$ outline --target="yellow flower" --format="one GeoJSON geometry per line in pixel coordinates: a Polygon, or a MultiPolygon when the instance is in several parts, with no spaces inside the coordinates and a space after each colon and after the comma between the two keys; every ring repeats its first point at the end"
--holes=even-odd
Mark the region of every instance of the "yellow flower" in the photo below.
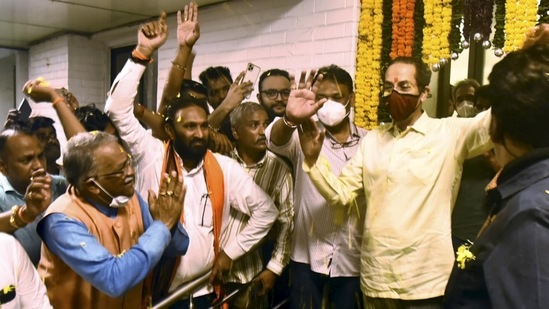
{"type": "Polygon", "coordinates": [[[458,263],[458,267],[461,269],[465,269],[466,265],[465,264],[471,260],[475,260],[476,258],[470,250],[470,245],[468,244],[462,244],[458,249],[457,253],[456,262],[458,263]]]}

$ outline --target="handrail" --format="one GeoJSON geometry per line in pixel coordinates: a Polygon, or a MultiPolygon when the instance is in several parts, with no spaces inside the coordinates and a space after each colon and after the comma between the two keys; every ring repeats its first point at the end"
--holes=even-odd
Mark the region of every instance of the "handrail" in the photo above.
{"type": "Polygon", "coordinates": [[[219,307],[233,298],[237,295],[242,291],[247,288],[251,285],[260,284],[261,282],[255,279],[257,278],[257,277],[246,283],[244,284],[230,293],[225,296],[224,297],[224,298],[213,303],[211,307],[207,308],[210,309],[214,309],[219,307]]]}
{"type": "Polygon", "coordinates": [[[208,272],[188,283],[184,284],[179,287],[170,295],[153,306],[152,309],[160,309],[167,308],[182,298],[184,295],[189,294],[194,291],[199,287],[209,282],[209,278],[211,273],[211,269],[208,272]]]}

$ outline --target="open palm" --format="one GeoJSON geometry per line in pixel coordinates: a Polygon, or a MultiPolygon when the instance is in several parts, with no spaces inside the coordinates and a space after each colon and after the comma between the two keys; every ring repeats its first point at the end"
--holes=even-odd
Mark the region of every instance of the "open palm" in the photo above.
{"type": "Polygon", "coordinates": [[[180,46],[185,45],[192,48],[200,36],[200,30],[198,20],[198,5],[192,1],[190,4],[185,6],[183,13],[180,11],[178,11],[177,16],[178,27],[177,28],[177,35],[178,41],[180,46]]]}
{"type": "MultiPolygon", "coordinates": [[[[306,81],[305,80],[305,71],[303,71],[297,89],[293,86],[292,90],[290,94],[286,108],[286,117],[291,121],[295,123],[300,123],[308,119],[316,113],[322,106],[327,99],[316,100],[316,93],[318,90],[318,82],[322,81],[322,75],[317,76],[316,83],[313,84],[316,71],[312,69],[306,81]]],[[[291,84],[295,85],[295,78],[292,74],[291,79],[291,84]]]]}

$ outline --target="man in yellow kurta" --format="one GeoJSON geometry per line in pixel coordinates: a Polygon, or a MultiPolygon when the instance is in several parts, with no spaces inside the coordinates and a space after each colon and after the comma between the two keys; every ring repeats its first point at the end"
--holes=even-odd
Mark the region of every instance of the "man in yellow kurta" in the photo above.
{"type": "Polygon", "coordinates": [[[335,207],[343,207],[350,204],[362,190],[366,196],[367,207],[361,253],[361,288],[365,295],[367,308],[407,308],[411,306],[437,308],[442,306],[442,297],[454,260],[451,238],[451,213],[455,200],[464,160],[482,153],[491,147],[488,129],[490,121],[489,111],[481,113],[476,118],[457,118],[431,119],[421,108],[429,93],[430,71],[426,65],[411,58],[396,58],[386,70],[384,85],[384,100],[388,105],[393,121],[372,131],[362,139],[359,150],[343,169],[339,177],[334,176],[327,161],[319,155],[324,135],[308,118],[325,102],[315,98],[316,88],[310,79],[306,88],[293,91],[288,102],[286,113],[287,118],[294,123],[301,123],[301,143],[305,158],[303,167],[321,194],[335,207]]]}

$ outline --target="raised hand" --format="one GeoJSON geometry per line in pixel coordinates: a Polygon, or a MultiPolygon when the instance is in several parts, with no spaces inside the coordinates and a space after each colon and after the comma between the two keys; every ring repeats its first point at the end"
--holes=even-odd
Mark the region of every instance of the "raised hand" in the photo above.
{"type": "Polygon", "coordinates": [[[154,220],[158,220],[162,222],[170,229],[171,229],[179,222],[183,207],[183,203],[186,191],[186,187],[184,187],[183,176],[177,177],[176,171],[172,171],[170,176],[164,172],[161,187],[159,188],[158,199],[153,190],[149,190],[148,199],[150,212],[154,220]]]}
{"type": "Polygon", "coordinates": [[[232,85],[231,85],[226,97],[223,101],[222,104],[230,108],[231,110],[237,107],[253,90],[253,83],[249,82],[242,82],[245,74],[243,70],[237,77],[232,85]]]}
{"type": "Polygon", "coordinates": [[[24,197],[26,205],[23,210],[22,214],[24,222],[31,222],[51,204],[51,176],[47,175],[45,169],[41,168],[32,172],[31,181],[27,189],[24,197]]]}
{"type": "Polygon", "coordinates": [[[138,43],[136,48],[140,53],[146,57],[150,58],[157,49],[164,44],[167,39],[168,35],[168,27],[166,21],[166,14],[167,13],[163,12],[157,21],[150,22],[145,24],[141,26],[138,32],[138,43]]]}
{"type": "Polygon", "coordinates": [[[300,81],[297,90],[295,86],[295,77],[291,75],[292,90],[290,94],[286,108],[286,118],[294,124],[299,124],[314,115],[322,106],[327,99],[316,100],[316,93],[318,90],[318,82],[322,81],[323,76],[320,74],[314,81],[316,70],[311,70],[307,79],[305,80],[306,71],[302,71],[300,81]]]}
{"type": "Polygon", "coordinates": [[[198,20],[198,6],[195,2],[191,2],[189,5],[185,5],[183,13],[180,11],[177,12],[177,21],[178,25],[177,30],[177,37],[180,47],[186,46],[191,49],[194,45],[200,36],[200,30],[198,20]]]}
{"type": "Polygon", "coordinates": [[[19,121],[20,114],[19,110],[15,109],[9,109],[8,112],[5,123],[4,124],[4,129],[8,128],[18,123],[19,121]]]}
{"type": "Polygon", "coordinates": [[[325,135],[325,131],[318,128],[316,124],[313,120],[309,118],[302,122],[300,127],[298,129],[301,147],[302,151],[304,155],[304,162],[311,168],[316,162],[320,153],[325,135]]]}
{"type": "Polygon", "coordinates": [[[32,99],[35,103],[44,102],[51,102],[57,97],[62,97],[54,88],[49,87],[48,83],[39,78],[35,80],[30,80],[26,82],[23,88],[22,92],[28,97],[32,99]]]}

